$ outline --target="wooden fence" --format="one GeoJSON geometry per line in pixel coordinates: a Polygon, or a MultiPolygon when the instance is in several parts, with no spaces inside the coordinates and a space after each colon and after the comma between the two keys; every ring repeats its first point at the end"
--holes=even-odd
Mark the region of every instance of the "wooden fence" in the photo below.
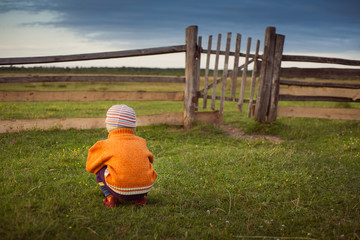
{"type": "MultiPolygon", "coordinates": [[[[236,34],[235,51],[230,52],[231,33],[227,34],[225,51],[221,51],[221,33],[217,39],[216,50],[212,50],[212,35],[209,36],[207,49],[202,48],[202,37],[198,35],[198,26],[191,26],[186,29],[185,45],[111,52],[57,56],[18,58],[0,58],[0,65],[15,65],[79,61],[153,55],[186,52],[185,71],[185,77],[133,76],[100,76],[96,75],[83,76],[64,76],[10,77],[0,76],[0,83],[31,82],[89,82],[93,81],[120,82],[185,83],[185,92],[148,92],[144,91],[128,92],[90,91],[0,91],[0,101],[156,101],[184,101],[184,112],[163,114],[152,116],[138,116],[138,126],[158,124],[184,125],[185,128],[190,128],[193,122],[197,120],[209,123],[221,123],[224,109],[224,101],[236,101],[239,112],[243,111],[244,103],[248,103],[248,114],[249,118],[254,112],[254,119],[260,122],[276,120],[276,116],[305,117],[313,117],[356,120],[360,120],[360,109],[340,109],[288,107],[277,106],[279,101],[327,101],[360,102],[359,84],[343,84],[331,82],[311,82],[287,80],[282,78],[302,78],[306,77],[323,78],[343,78],[360,79],[360,69],[341,69],[329,68],[321,69],[281,68],[281,62],[286,61],[324,63],[329,63],[356,66],[360,66],[360,61],[332,58],[301,56],[283,55],[285,36],[277,33],[275,27],[267,27],[265,34],[263,54],[259,55],[260,41],[256,41],[255,51],[251,55],[251,38],[247,38],[246,53],[240,53],[241,34],[236,34]],[[202,55],[206,55],[206,65],[204,81],[204,89],[200,90],[200,63],[202,55]],[[249,65],[253,63],[249,99],[245,99],[246,79],[249,65]],[[203,108],[207,108],[207,99],[211,100],[211,112],[196,112],[199,108],[199,98],[203,98],[203,108]],[[210,77],[210,55],[215,55],[215,63],[211,84],[210,77]],[[220,55],[224,55],[224,67],[222,76],[218,78],[220,55]],[[240,89],[238,98],[236,97],[238,72],[242,70],[240,89]],[[231,85],[230,96],[226,96],[227,78],[231,78],[231,85]],[[234,67],[229,71],[229,56],[234,58],[234,67]],[[221,83],[221,96],[216,96],[217,86],[221,83]],[[220,100],[219,111],[215,111],[215,100],[220,100]],[[257,78],[258,82],[257,96],[255,101],[255,89],[257,78]],[[239,58],[244,57],[244,64],[239,66],[239,58]]],[[[29,120],[2,120],[0,132],[8,132],[36,128],[46,129],[56,126],[64,129],[73,128],[103,128],[104,118],[80,119],[51,119],[51,121],[29,120]],[[87,124],[76,124],[78,122],[87,124]]]]}
{"type": "MultiPolygon", "coordinates": [[[[90,82],[94,81],[119,82],[140,82],[163,83],[184,83],[186,86],[185,92],[157,92],[137,91],[133,92],[105,91],[0,91],[0,101],[184,101],[184,113],[173,113],[159,114],[147,116],[137,116],[137,125],[141,126],[157,124],[183,125],[187,128],[191,127],[192,122],[196,120],[207,123],[218,123],[222,122],[222,116],[216,111],[195,113],[189,104],[192,100],[191,86],[194,84],[194,69],[192,65],[196,59],[195,55],[199,54],[193,49],[198,49],[196,42],[193,42],[193,38],[192,31],[198,27],[192,26],[186,30],[186,45],[122,51],[98,53],[56,56],[35,57],[23,58],[0,58],[0,65],[16,65],[78,61],[129,57],[154,55],[183,52],[186,52],[186,64],[185,77],[133,76],[100,76],[96,75],[83,76],[39,76],[35,77],[29,76],[20,77],[18,76],[10,77],[0,76],[0,83],[39,82],[90,82]],[[191,55],[194,59],[190,60],[191,55]]],[[[0,133],[18,131],[32,129],[47,129],[57,127],[64,129],[75,128],[85,129],[92,128],[103,128],[105,118],[64,118],[60,119],[27,119],[21,120],[17,119],[0,121],[0,133]]]]}
{"type": "MultiPolygon", "coordinates": [[[[328,108],[310,107],[288,106],[278,106],[278,101],[315,101],[338,102],[360,102],[360,85],[358,80],[360,79],[360,68],[346,68],[280,68],[281,62],[297,62],[335,64],[339,64],[349,66],[360,66],[360,61],[344,59],[307,56],[281,55],[277,50],[268,58],[265,45],[262,61],[260,83],[262,79],[268,87],[263,94],[258,95],[257,102],[255,119],[258,121],[275,121],[277,116],[319,118],[349,120],[360,120],[360,108],[328,108]],[[269,70],[266,62],[273,62],[269,65],[273,72],[270,79],[263,73],[269,70]],[[341,83],[337,79],[343,80],[348,79],[353,80],[353,83],[341,83]],[[311,82],[305,80],[301,81],[300,78],[318,78],[311,82]],[[265,97],[269,100],[265,104],[261,99],[265,97]],[[297,80],[290,80],[286,78],[297,78],[297,80]]],[[[268,28],[266,33],[265,40],[270,39],[270,45],[281,48],[278,37],[274,37],[275,28],[268,28]]],[[[259,92],[264,89],[259,86],[259,92]]]]}

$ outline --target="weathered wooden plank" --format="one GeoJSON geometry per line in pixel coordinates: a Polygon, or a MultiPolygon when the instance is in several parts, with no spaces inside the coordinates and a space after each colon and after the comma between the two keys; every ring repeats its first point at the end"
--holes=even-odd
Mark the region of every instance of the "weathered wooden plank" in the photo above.
{"type": "Polygon", "coordinates": [[[232,77],[231,94],[231,98],[235,99],[237,84],[237,80],[239,68],[240,46],[241,48],[241,34],[237,34],[235,48],[234,65],[232,73],[232,77]]]}
{"type": "Polygon", "coordinates": [[[314,78],[335,79],[359,79],[360,77],[360,69],[351,69],[329,68],[298,68],[292,67],[294,68],[282,68],[281,71],[281,77],[296,78],[300,77],[301,78],[309,77],[310,78],[314,78]]]}
{"type": "Polygon", "coordinates": [[[284,43],[285,37],[284,35],[277,34],[276,37],[276,42],[274,60],[274,65],[271,88],[270,103],[268,117],[268,122],[275,121],[277,116],[277,111],[279,91],[280,85],[279,83],[280,77],[281,61],[284,43]]]}
{"type": "Polygon", "coordinates": [[[185,77],[157,76],[128,76],[122,75],[124,76],[104,75],[52,75],[50,76],[12,76],[8,77],[4,76],[0,76],[0,83],[17,83],[40,82],[140,82],[161,83],[185,83],[185,77]]]}
{"type": "Polygon", "coordinates": [[[276,29],[273,27],[267,27],[265,34],[264,47],[263,56],[260,75],[258,92],[256,102],[257,102],[256,106],[254,119],[259,122],[263,122],[266,121],[269,104],[270,99],[271,83],[274,55],[275,47],[276,29]]]}
{"type": "MultiPolygon", "coordinates": [[[[61,118],[39,119],[24,119],[4,120],[0,120],[0,133],[7,133],[23,131],[36,129],[39,130],[47,130],[56,128],[65,130],[70,129],[92,129],[105,128],[105,117],[99,117],[97,118],[61,118]]],[[[175,125],[183,125],[184,121],[184,117],[183,113],[163,113],[165,114],[143,115],[137,116],[137,126],[162,125],[160,124],[175,125]]],[[[221,124],[223,120],[219,112],[215,111],[216,112],[199,112],[195,113],[195,120],[201,122],[208,124],[221,124]]]]}
{"type": "Polygon", "coordinates": [[[227,35],[226,52],[225,56],[223,74],[222,81],[221,98],[220,102],[220,106],[219,110],[220,114],[223,114],[224,108],[224,101],[226,92],[226,88],[228,73],[228,69],[229,55],[231,40],[231,32],[228,32],[227,35]]]}
{"type": "Polygon", "coordinates": [[[212,35],[210,35],[208,41],[208,49],[207,53],[206,64],[204,86],[203,108],[206,109],[207,105],[208,86],[209,71],[210,63],[211,54],[210,53],[212,45],[212,35]]]}
{"type": "Polygon", "coordinates": [[[251,85],[249,101],[248,112],[248,117],[250,118],[252,114],[253,111],[252,110],[254,96],[255,92],[256,78],[258,71],[258,64],[257,64],[259,48],[260,44],[260,42],[258,39],[257,41],[255,53],[254,60],[253,73],[252,71],[251,85]]]}
{"type": "Polygon", "coordinates": [[[356,66],[360,66],[360,60],[353,60],[337,58],[320,57],[314,56],[308,56],[290,55],[283,55],[282,57],[282,61],[292,61],[305,62],[324,63],[338,64],[345,65],[356,66]]]}
{"type": "Polygon", "coordinates": [[[360,99],[360,89],[345,89],[322,87],[302,87],[290,86],[288,87],[284,87],[280,88],[280,93],[281,95],[302,96],[313,96],[330,97],[349,98],[355,101],[359,99],[360,99]]]}
{"type": "MultiPolygon", "coordinates": [[[[230,97],[225,97],[225,99],[223,100],[232,102],[234,101],[238,101],[238,98],[233,99],[230,97]]],[[[248,99],[244,99],[243,102],[245,103],[249,103],[249,100],[248,99]]],[[[221,96],[216,96],[216,100],[220,100],[221,98],[221,96]]],[[[211,96],[206,97],[209,99],[211,99],[211,96]]],[[[204,97],[202,96],[204,95],[200,94],[201,97],[204,97]]],[[[253,103],[255,103],[254,101],[253,103]]]]}
{"type": "Polygon", "coordinates": [[[60,62],[79,61],[91,60],[102,59],[121,58],[128,57],[143,56],[163,54],[171,53],[184,52],[186,51],[186,45],[178,45],[176,46],[171,46],[155,48],[139,49],[134,50],[116,51],[112,52],[90,53],[85,54],[65,55],[52,56],[32,57],[8,58],[0,58],[0,65],[8,65],[25,64],[48,63],[60,62]]]}
{"type": "Polygon", "coordinates": [[[315,96],[300,96],[282,95],[280,93],[279,97],[279,101],[317,101],[336,102],[360,102],[360,99],[358,99],[354,101],[352,99],[348,98],[329,97],[315,96]]]}
{"type": "Polygon", "coordinates": [[[95,101],[184,101],[184,92],[152,92],[138,91],[134,92],[104,91],[0,91],[0,101],[4,102],[17,101],[25,101],[23,102],[32,101],[82,101],[86,102],[95,101]]]}
{"type": "Polygon", "coordinates": [[[185,72],[186,78],[184,98],[184,125],[186,129],[191,129],[192,123],[195,119],[195,107],[196,101],[194,101],[196,97],[196,83],[198,76],[197,77],[198,71],[197,72],[198,62],[198,58],[200,54],[200,51],[198,51],[197,44],[198,26],[189,26],[186,30],[186,66],[185,72]]]}
{"type": "Polygon", "coordinates": [[[221,34],[218,34],[217,47],[216,51],[215,66],[213,74],[213,80],[212,89],[213,87],[212,96],[211,109],[214,110],[215,110],[215,105],[216,89],[218,73],[219,55],[221,43],[221,34]]]}
{"type": "Polygon", "coordinates": [[[251,46],[251,39],[249,36],[247,42],[247,47],[245,60],[244,67],[242,75],[242,80],[241,87],[239,95],[239,100],[237,104],[237,107],[241,114],[242,112],[243,105],[243,101],[245,94],[246,82],[248,66],[250,50],[251,46]]]}
{"type": "MultiPolygon", "coordinates": [[[[235,56],[236,52],[234,52],[230,51],[229,54],[229,56],[235,56]]],[[[219,51],[219,55],[225,55],[226,53],[226,51],[219,51]]],[[[240,52],[239,55],[240,57],[244,57],[247,55],[245,54],[240,52]]],[[[212,54],[216,54],[216,50],[211,50],[210,53],[212,54]]],[[[251,58],[254,58],[255,55],[253,54],[249,54],[250,59],[251,58]]],[[[202,53],[207,53],[207,49],[202,49],[202,53]]],[[[262,55],[259,55],[258,58],[261,59],[262,59],[262,55]]]]}
{"type": "MultiPolygon", "coordinates": [[[[202,48],[202,38],[200,35],[198,38],[197,48],[197,52],[198,58],[196,60],[197,64],[196,69],[196,73],[195,86],[194,86],[196,94],[198,91],[199,93],[200,85],[200,67],[201,57],[201,53],[200,49],[202,48]]],[[[194,100],[195,107],[195,111],[198,111],[199,99],[198,97],[195,97],[194,100]]]]}
{"type": "Polygon", "coordinates": [[[360,120],[360,109],[338,108],[320,108],[292,106],[293,107],[287,106],[279,106],[278,109],[278,116],[287,117],[294,117],[317,118],[330,119],[347,120],[360,120]]]}
{"type": "Polygon", "coordinates": [[[341,88],[356,89],[360,89],[360,84],[354,84],[338,83],[320,82],[312,82],[302,81],[284,80],[280,80],[280,84],[284,85],[293,86],[303,86],[312,87],[330,87],[341,88]]]}

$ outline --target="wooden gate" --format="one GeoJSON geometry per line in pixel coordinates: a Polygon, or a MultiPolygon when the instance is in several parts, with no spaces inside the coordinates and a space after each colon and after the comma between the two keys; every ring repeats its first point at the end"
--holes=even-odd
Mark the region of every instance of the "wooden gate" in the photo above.
{"type": "Polygon", "coordinates": [[[222,115],[224,111],[224,101],[230,101],[237,102],[237,107],[241,114],[244,107],[244,103],[248,103],[248,118],[255,112],[255,120],[262,121],[276,117],[277,98],[272,98],[270,93],[279,91],[276,84],[279,80],[279,73],[282,55],[283,46],[285,37],[276,33],[274,27],[268,27],[266,31],[263,55],[259,55],[260,40],[257,40],[254,54],[250,54],[252,42],[252,37],[247,37],[246,51],[241,54],[241,47],[242,35],[237,32],[234,51],[230,51],[231,43],[232,33],[227,33],[225,50],[221,50],[221,45],[222,35],[218,33],[215,51],[212,49],[213,35],[208,36],[207,50],[202,48],[202,36],[197,37],[197,26],[190,26],[186,31],[187,56],[186,59],[186,75],[187,87],[185,93],[185,115],[188,123],[186,126],[190,127],[193,116],[193,112],[197,111],[199,107],[199,98],[203,98],[203,104],[202,108],[207,109],[209,99],[211,110],[216,110],[215,101],[220,99],[220,105],[218,111],[222,115]],[[201,54],[205,54],[206,58],[206,64],[204,76],[204,88],[200,90],[200,68],[201,54]],[[251,65],[252,67],[249,98],[245,99],[245,91],[247,87],[247,76],[251,65]],[[219,56],[224,55],[224,65],[221,76],[219,76],[219,56]],[[255,99],[254,101],[256,82],[260,72],[260,77],[258,81],[259,86],[256,101],[256,108],[254,108],[255,99]],[[229,67],[229,58],[233,56],[233,68],[229,67]],[[240,86],[238,87],[238,74],[242,70],[240,86]],[[229,81],[231,85],[230,92],[226,92],[226,87],[229,81]],[[212,63],[214,67],[213,74],[209,74],[212,63]],[[211,63],[211,55],[215,55],[215,62],[211,63]],[[240,58],[244,58],[243,64],[239,66],[240,58]],[[220,91],[217,91],[217,84],[221,84],[220,91]],[[239,89],[238,97],[236,96],[237,88],[239,89]]]}

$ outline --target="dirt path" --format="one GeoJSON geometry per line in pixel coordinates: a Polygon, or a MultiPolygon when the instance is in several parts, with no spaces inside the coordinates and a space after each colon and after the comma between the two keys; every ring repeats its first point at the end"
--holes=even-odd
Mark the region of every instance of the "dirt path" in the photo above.
{"type": "Polygon", "coordinates": [[[241,130],[237,128],[234,128],[229,125],[223,125],[225,124],[221,125],[220,124],[220,128],[227,133],[229,137],[236,138],[242,138],[252,140],[264,139],[270,141],[274,143],[279,143],[284,141],[284,140],[280,138],[275,136],[263,135],[248,135],[246,134],[241,130]]]}

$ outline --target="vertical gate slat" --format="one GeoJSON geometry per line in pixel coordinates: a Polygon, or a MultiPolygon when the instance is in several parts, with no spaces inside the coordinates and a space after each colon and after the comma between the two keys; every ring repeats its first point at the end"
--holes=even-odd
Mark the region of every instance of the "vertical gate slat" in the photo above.
{"type": "Polygon", "coordinates": [[[276,34],[276,41],[274,57],[274,68],[273,72],[271,89],[270,102],[269,110],[268,119],[269,122],[274,121],[276,120],[277,114],[277,109],[280,84],[279,85],[280,77],[281,61],[282,55],[285,36],[284,35],[276,34]]]}
{"type": "Polygon", "coordinates": [[[256,48],[255,52],[253,69],[251,82],[251,86],[249,102],[248,111],[248,117],[250,118],[252,114],[252,107],[254,95],[256,82],[256,77],[258,69],[257,68],[258,64],[257,63],[258,59],[258,55],[260,42],[261,41],[257,40],[256,48]]]}
{"type": "Polygon", "coordinates": [[[256,106],[255,113],[254,117],[255,121],[261,122],[265,122],[267,118],[267,114],[269,106],[271,86],[271,82],[273,67],[273,62],[275,47],[276,31],[275,27],[267,27],[266,29],[264,43],[264,48],[262,57],[262,61],[260,73],[259,84],[257,96],[256,101],[256,106]]]}
{"type": "Polygon", "coordinates": [[[216,91],[216,84],[217,86],[216,80],[217,82],[218,68],[219,58],[221,42],[221,34],[218,34],[217,47],[216,53],[215,66],[213,77],[213,85],[212,98],[211,109],[214,110],[215,110],[216,91]]]}
{"type": "Polygon", "coordinates": [[[200,35],[198,38],[198,45],[197,49],[198,53],[197,68],[196,67],[197,74],[197,78],[195,84],[196,94],[195,111],[199,110],[198,109],[198,104],[199,100],[197,92],[199,91],[200,87],[200,70],[201,54],[202,42],[202,38],[200,35]]]}
{"type": "Polygon", "coordinates": [[[247,73],[249,61],[249,57],[251,44],[251,39],[252,38],[248,37],[246,54],[244,67],[242,77],[241,89],[240,91],[239,98],[237,106],[239,111],[242,113],[243,104],[245,92],[246,82],[247,73]]]}
{"type": "Polygon", "coordinates": [[[221,99],[220,104],[220,108],[219,110],[220,114],[223,114],[224,109],[224,105],[226,90],[226,86],[228,74],[228,65],[230,49],[231,37],[232,33],[230,32],[228,32],[227,37],[226,49],[225,56],[224,67],[222,81],[221,99]]]}
{"type": "Polygon", "coordinates": [[[232,74],[232,80],[231,99],[234,101],[236,93],[237,81],[238,72],[239,68],[239,58],[240,54],[241,38],[241,34],[238,33],[237,36],[236,40],[235,53],[234,62],[234,66],[232,74]]]}
{"type": "Polygon", "coordinates": [[[208,42],[207,57],[206,63],[205,76],[204,89],[203,104],[203,108],[205,109],[207,108],[207,104],[208,86],[208,81],[209,71],[210,61],[211,53],[212,39],[212,35],[210,35],[209,38],[208,42]]]}

